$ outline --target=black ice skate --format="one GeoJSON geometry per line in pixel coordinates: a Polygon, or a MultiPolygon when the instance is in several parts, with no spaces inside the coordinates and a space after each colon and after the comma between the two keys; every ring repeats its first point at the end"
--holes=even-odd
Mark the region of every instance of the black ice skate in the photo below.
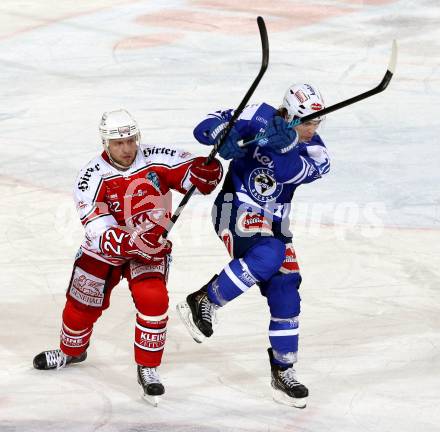
{"type": "Polygon", "coordinates": [[[186,301],[177,304],[177,310],[180,317],[194,340],[198,343],[202,343],[205,337],[210,337],[213,333],[213,323],[216,323],[216,310],[220,307],[208,300],[207,291],[207,285],[218,276],[216,274],[208,283],[199,290],[187,296],[186,301]]]}
{"type": "Polygon", "coordinates": [[[138,382],[141,386],[143,390],[144,394],[144,399],[153,405],[157,407],[160,399],[159,396],[165,393],[165,390],[163,385],[160,381],[159,375],[156,369],[138,365],[137,368],[137,372],[138,382]]]}
{"type": "Polygon", "coordinates": [[[292,365],[288,366],[281,366],[273,363],[274,359],[273,355],[272,348],[268,349],[271,366],[271,385],[273,389],[273,398],[276,402],[299,408],[305,408],[308,394],[308,389],[298,381],[295,374],[296,372],[292,365]]]}
{"type": "Polygon", "coordinates": [[[63,368],[67,365],[84,361],[87,357],[87,353],[86,351],[79,356],[75,357],[64,354],[60,349],[56,349],[42,352],[33,358],[33,365],[35,369],[44,370],[55,369],[59,369],[63,368]]]}

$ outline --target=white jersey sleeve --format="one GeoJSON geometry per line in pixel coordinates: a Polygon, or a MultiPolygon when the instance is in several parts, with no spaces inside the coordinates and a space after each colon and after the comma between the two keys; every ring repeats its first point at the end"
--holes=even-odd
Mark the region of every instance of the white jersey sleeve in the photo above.
{"type": "Polygon", "coordinates": [[[96,253],[100,252],[99,240],[102,233],[112,226],[117,226],[117,223],[104,200],[103,177],[99,174],[102,169],[102,159],[98,157],[89,162],[79,173],[74,189],[74,199],[79,217],[84,228],[86,238],[83,247],[96,253]]]}

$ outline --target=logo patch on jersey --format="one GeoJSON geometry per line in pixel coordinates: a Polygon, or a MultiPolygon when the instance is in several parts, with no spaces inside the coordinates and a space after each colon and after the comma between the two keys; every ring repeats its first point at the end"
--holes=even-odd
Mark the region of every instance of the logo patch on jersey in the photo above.
{"type": "Polygon", "coordinates": [[[244,233],[255,233],[273,235],[270,221],[265,217],[261,214],[257,213],[245,212],[238,217],[237,226],[238,230],[244,233]]]}
{"type": "Polygon", "coordinates": [[[160,192],[160,183],[159,178],[156,172],[152,171],[146,175],[146,179],[151,182],[151,183],[155,188],[157,190],[160,192]]]}
{"type": "Polygon", "coordinates": [[[283,188],[283,184],[278,184],[275,179],[273,170],[266,168],[255,168],[251,173],[249,177],[248,184],[249,191],[253,197],[258,201],[267,202],[275,200],[281,193],[283,188]]]}

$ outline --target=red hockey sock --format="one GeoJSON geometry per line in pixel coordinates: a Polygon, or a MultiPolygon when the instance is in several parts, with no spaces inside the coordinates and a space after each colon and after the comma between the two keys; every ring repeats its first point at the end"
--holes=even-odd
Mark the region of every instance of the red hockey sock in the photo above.
{"type": "Polygon", "coordinates": [[[142,318],[137,314],[135,333],[134,351],[136,363],[143,366],[152,367],[160,366],[166,339],[166,326],[168,318],[166,314],[161,316],[147,317],[142,315],[142,318]]]}
{"type": "Polygon", "coordinates": [[[70,329],[63,323],[60,334],[60,347],[63,352],[68,355],[73,356],[78,356],[82,354],[87,348],[91,337],[93,328],[92,327],[79,331],[74,331],[70,329]]]}

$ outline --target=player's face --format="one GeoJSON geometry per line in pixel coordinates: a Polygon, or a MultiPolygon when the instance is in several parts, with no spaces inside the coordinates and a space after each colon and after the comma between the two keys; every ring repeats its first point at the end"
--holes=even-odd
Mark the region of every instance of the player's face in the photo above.
{"type": "Polygon", "coordinates": [[[113,160],[119,164],[125,167],[129,167],[133,162],[136,156],[137,150],[137,141],[136,136],[126,138],[116,139],[109,140],[108,149],[113,160]]]}
{"type": "Polygon", "coordinates": [[[305,141],[306,142],[310,141],[317,130],[321,121],[319,120],[313,120],[306,122],[299,125],[295,127],[295,129],[299,136],[299,141],[301,142],[305,141]]]}

